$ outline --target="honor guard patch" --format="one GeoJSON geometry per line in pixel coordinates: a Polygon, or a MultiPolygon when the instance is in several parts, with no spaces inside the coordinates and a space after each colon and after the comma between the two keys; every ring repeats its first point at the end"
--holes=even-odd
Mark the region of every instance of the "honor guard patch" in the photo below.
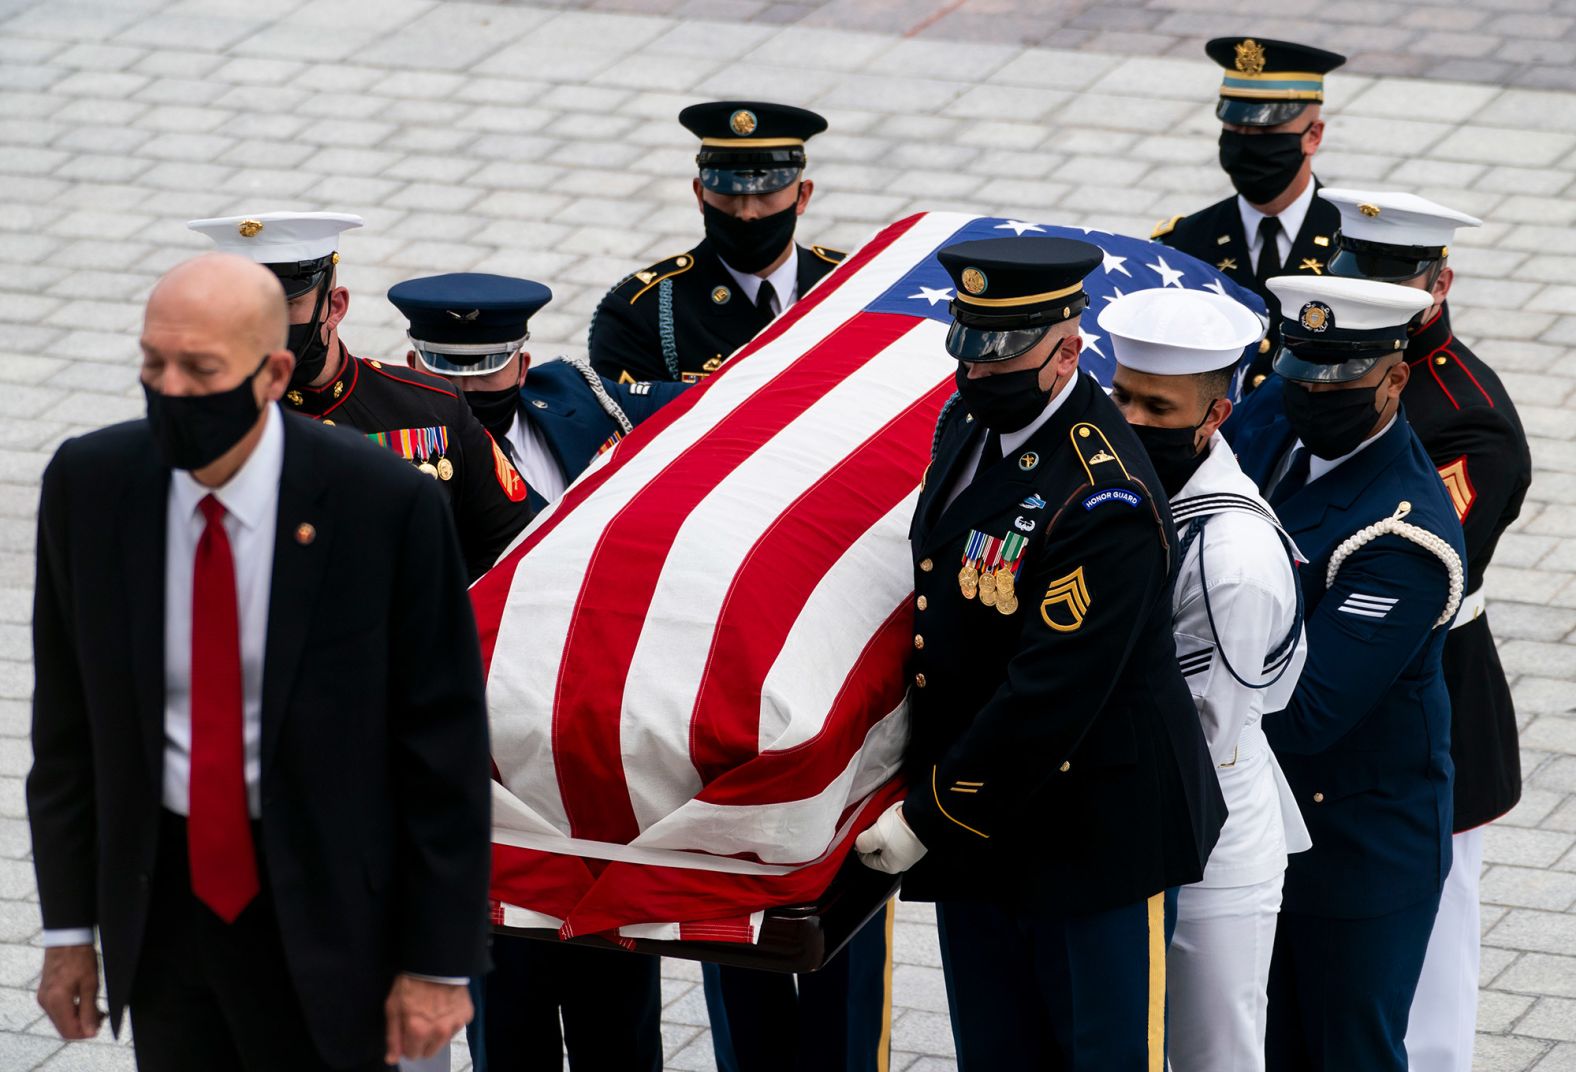
{"type": "Polygon", "coordinates": [[[513,502],[520,502],[526,499],[528,491],[526,484],[497,443],[493,440],[492,445],[496,480],[509,500],[513,502]]]}
{"type": "Polygon", "coordinates": [[[1089,496],[1083,500],[1082,505],[1085,510],[1089,511],[1107,503],[1120,503],[1132,508],[1138,507],[1141,502],[1140,496],[1132,492],[1122,489],[1107,489],[1089,496]]]}
{"type": "Polygon", "coordinates": [[[1042,601],[1040,609],[1041,616],[1046,625],[1056,632],[1067,633],[1076,632],[1083,624],[1091,602],[1081,565],[1070,574],[1051,582],[1042,601]]]}
{"type": "Polygon", "coordinates": [[[1468,475],[1466,455],[1463,455],[1448,465],[1440,468],[1438,472],[1450,496],[1459,520],[1464,521],[1471,509],[1476,497],[1475,489],[1468,475]]]}

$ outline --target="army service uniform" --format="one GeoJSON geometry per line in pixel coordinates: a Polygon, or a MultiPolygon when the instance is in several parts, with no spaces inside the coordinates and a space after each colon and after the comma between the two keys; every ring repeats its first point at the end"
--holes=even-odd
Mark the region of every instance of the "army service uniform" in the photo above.
{"type": "MultiPolygon", "coordinates": [[[[628,276],[602,299],[593,317],[587,344],[592,366],[601,375],[620,382],[676,380],[693,383],[716,371],[728,357],[755,337],[774,318],[772,312],[751,302],[706,239],[696,247],[628,276]]],[[[797,246],[796,292],[785,305],[804,295],[843,259],[843,252],[820,246],[797,246]]]]}
{"type": "MultiPolygon", "coordinates": [[[[1095,379],[1079,371],[1026,427],[990,433],[959,398],[944,408],[910,532],[915,584],[907,795],[900,814],[928,851],[905,875],[902,896],[936,904],[953,1025],[962,1070],[1037,1068],[1145,1072],[1163,1059],[1165,954],[1178,886],[1198,880],[1224,819],[1224,805],[1190,694],[1176,663],[1169,604],[1176,535],[1158,480],[1127,424],[1095,379]]],[[[943,250],[940,258],[958,283],[954,333],[979,330],[983,339],[1051,328],[1087,305],[1080,283],[1101,253],[1084,243],[1028,237],[963,243],[943,250]],[[970,287],[984,298],[975,313],[970,287]]]]}

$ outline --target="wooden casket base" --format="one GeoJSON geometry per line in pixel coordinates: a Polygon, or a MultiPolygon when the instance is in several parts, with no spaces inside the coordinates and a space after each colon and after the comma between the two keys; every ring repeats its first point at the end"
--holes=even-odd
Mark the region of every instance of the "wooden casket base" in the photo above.
{"type": "MultiPolygon", "coordinates": [[[[762,923],[760,939],[756,944],[741,943],[635,939],[634,952],[779,972],[810,973],[826,965],[895,893],[901,877],[869,869],[851,855],[825,893],[815,903],[767,910],[762,923]]],[[[562,941],[551,928],[516,928],[494,925],[493,932],[556,942],[562,941]]],[[[596,935],[572,938],[568,943],[605,948],[621,948],[618,944],[596,935]]]]}

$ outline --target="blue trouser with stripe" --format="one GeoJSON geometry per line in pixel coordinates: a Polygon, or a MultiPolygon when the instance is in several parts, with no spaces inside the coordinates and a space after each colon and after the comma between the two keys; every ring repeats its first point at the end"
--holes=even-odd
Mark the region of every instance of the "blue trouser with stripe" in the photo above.
{"type": "Polygon", "coordinates": [[[1175,925],[1177,892],[1174,888],[1140,903],[1086,915],[1058,915],[995,902],[941,902],[937,909],[942,958],[960,1072],[999,1072],[1010,1068],[1054,1072],[1164,1072],[1166,948],[1175,925]]]}
{"type": "Polygon", "coordinates": [[[895,906],[889,901],[884,911],[872,918],[831,962],[816,972],[798,975],[706,964],[702,968],[711,1029],[718,1072],[887,1072],[890,1058],[891,984],[890,934],[895,906]]]}

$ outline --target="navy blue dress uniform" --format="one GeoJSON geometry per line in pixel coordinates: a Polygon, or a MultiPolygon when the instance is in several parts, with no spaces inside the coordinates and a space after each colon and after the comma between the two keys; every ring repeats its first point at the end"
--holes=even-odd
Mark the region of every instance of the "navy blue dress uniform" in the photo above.
{"type": "Polygon", "coordinates": [[[959,394],[944,408],[910,532],[915,585],[907,798],[855,843],[867,864],[901,870],[907,860],[882,861],[904,839],[918,836],[920,859],[905,871],[903,897],[936,902],[954,1033],[962,1069],[1150,1070],[1163,1062],[1165,955],[1178,886],[1199,880],[1226,811],[1190,693],[1178,668],[1169,615],[1176,535],[1161,486],[1140,444],[1096,380],[1078,371],[1048,396],[1034,369],[971,378],[970,367],[1046,349],[1048,363],[1077,334],[1074,319],[1088,304],[1081,280],[1103,259],[1098,247],[1065,239],[1022,237],[961,243],[938,254],[957,286],[947,350],[959,360],[959,394]]]}
{"type": "Polygon", "coordinates": [[[1275,372],[1234,421],[1231,440],[1244,470],[1264,492],[1309,562],[1301,569],[1309,656],[1288,708],[1264,716],[1265,729],[1303,813],[1314,847],[1291,858],[1271,969],[1266,1050],[1268,1069],[1404,1070],[1406,1021],[1450,859],[1451,804],[1450,705],[1440,661],[1448,625],[1460,602],[1465,548],[1455,509],[1393,390],[1410,319],[1431,303],[1422,290],[1364,279],[1285,277],[1271,281],[1285,310],[1275,372]]]}
{"type": "Polygon", "coordinates": [[[1411,331],[1405,358],[1412,371],[1403,395],[1409,419],[1439,473],[1463,527],[1467,551],[1467,592],[1444,645],[1443,666],[1452,709],[1451,754],[1455,769],[1452,861],[1405,1037],[1411,1067],[1418,1072],[1456,1072],[1470,1068],[1474,1046],[1480,960],[1480,883],[1484,825],[1508,812],[1520,798],[1521,778],[1517,728],[1511,694],[1484,611],[1484,575],[1500,535],[1518,515],[1531,479],[1531,455],[1515,407],[1495,373],[1454,336],[1445,297],[1452,279],[1446,261],[1457,228],[1479,226],[1479,220],[1413,194],[1326,188],[1320,194],[1339,208],[1343,220],[1329,268],[1333,274],[1398,282],[1430,291],[1437,303],[1411,331]]]}
{"type": "MultiPolygon", "coordinates": [[[[799,245],[793,240],[798,204],[771,215],[747,221],[707,202],[703,207],[706,237],[698,246],[629,275],[603,297],[592,319],[587,343],[591,365],[602,375],[621,382],[675,380],[693,383],[716,371],[722,363],[841,262],[844,253],[821,245],[799,245]],[[787,250],[790,257],[763,281],[755,274],[771,266],[787,250]]],[[[688,106],[680,114],[680,122],[703,141],[697,158],[700,188],[733,199],[770,194],[802,181],[806,140],[827,128],[825,118],[804,109],[765,102],[725,101],[688,106]]]]}
{"type": "MultiPolygon", "coordinates": [[[[408,321],[414,356],[430,372],[449,378],[498,442],[524,472],[542,474],[529,482],[533,514],[558,496],[595,458],[684,387],[677,384],[617,384],[597,377],[583,364],[560,360],[532,367],[522,349],[529,336],[528,320],[552,299],[551,289],[535,281],[480,273],[457,273],[404,281],[389,289],[388,298],[408,321]],[[501,383],[473,389],[481,376],[501,383]]],[[[476,1067],[506,1072],[560,1068],[566,1047],[572,1068],[660,1071],[662,1062],[659,959],[647,956],[496,934],[492,943],[493,967],[478,995],[472,1050],[476,1067]]]]}
{"type": "MultiPolygon", "coordinates": [[[[1266,300],[1274,327],[1279,313],[1265,280],[1280,274],[1324,274],[1340,216],[1332,205],[1316,197],[1317,179],[1276,216],[1266,216],[1255,207],[1277,200],[1297,181],[1303,161],[1299,133],[1246,132],[1231,128],[1271,128],[1294,121],[1312,105],[1323,104],[1324,76],[1346,61],[1340,54],[1309,46],[1261,38],[1216,38],[1206,43],[1206,52],[1224,71],[1215,115],[1223,122],[1219,160],[1238,193],[1192,214],[1174,216],[1155,225],[1151,238],[1203,260],[1266,300]],[[1281,247],[1288,238],[1291,246],[1283,257],[1281,247]]],[[[1274,345],[1274,332],[1249,370],[1245,388],[1253,390],[1268,372],[1274,345]]]]}
{"type": "Polygon", "coordinates": [[[409,461],[413,466],[442,485],[451,506],[471,581],[483,574],[531,518],[524,481],[449,383],[442,378],[397,364],[355,357],[341,344],[313,358],[322,347],[321,319],[339,260],[338,235],[348,226],[360,226],[356,217],[327,213],[275,213],[190,221],[188,226],[209,236],[221,250],[243,254],[276,272],[290,299],[317,289],[316,310],[308,324],[291,326],[291,349],[321,370],[332,365],[338,372],[316,387],[298,370],[284,399],[287,410],[333,425],[354,429],[409,461]]]}

